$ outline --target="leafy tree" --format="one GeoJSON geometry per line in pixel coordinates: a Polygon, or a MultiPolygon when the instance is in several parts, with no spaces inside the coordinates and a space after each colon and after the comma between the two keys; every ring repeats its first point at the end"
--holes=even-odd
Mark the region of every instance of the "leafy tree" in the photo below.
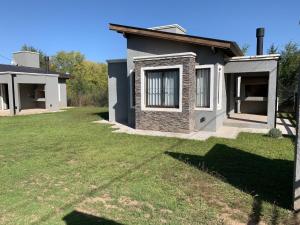
{"type": "Polygon", "coordinates": [[[51,58],[52,65],[52,69],[59,72],[66,73],[70,73],[71,77],[67,83],[69,104],[81,106],[86,105],[107,105],[108,101],[107,86],[107,68],[106,64],[97,63],[88,61],[86,61],[84,56],[79,52],[73,52],[75,51],[67,52],[61,51],[51,58]]]}
{"type": "Polygon", "coordinates": [[[84,55],[79,52],[71,51],[72,52],[59,51],[55,56],[51,57],[51,69],[52,69],[59,72],[66,73],[73,73],[74,70],[79,69],[77,68],[85,59],[84,55]]]}
{"type": "Polygon", "coordinates": [[[241,52],[242,51],[244,55],[247,55],[250,45],[248,44],[243,44],[241,48],[241,52]]]}
{"type": "Polygon", "coordinates": [[[267,52],[269,53],[267,54],[277,54],[278,52],[278,47],[274,45],[276,44],[272,43],[270,47],[267,52]]]}
{"type": "Polygon", "coordinates": [[[33,46],[24,44],[21,48],[20,50],[22,51],[26,51],[37,52],[40,54],[39,61],[40,59],[40,67],[46,69],[46,62],[45,58],[46,54],[41,50],[34,47],[33,46]]]}
{"type": "Polygon", "coordinates": [[[284,49],[281,52],[280,68],[279,81],[279,96],[283,100],[288,97],[293,95],[293,93],[297,91],[298,79],[298,75],[300,68],[300,50],[299,52],[298,44],[293,42],[289,42],[289,43],[285,45],[284,49]]]}

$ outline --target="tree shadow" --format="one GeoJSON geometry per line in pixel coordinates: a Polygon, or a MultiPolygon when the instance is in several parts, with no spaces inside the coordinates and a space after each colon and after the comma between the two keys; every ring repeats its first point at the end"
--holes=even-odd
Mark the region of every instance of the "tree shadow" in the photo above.
{"type": "Polygon", "coordinates": [[[73,211],[64,217],[63,216],[63,221],[64,219],[66,225],[122,225],[122,224],[106,218],[100,217],[95,216],[81,212],[74,210],[76,211],[73,211]]]}
{"type": "Polygon", "coordinates": [[[245,192],[257,197],[257,198],[287,209],[291,209],[292,203],[293,167],[293,161],[277,159],[270,159],[221,144],[216,144],[206,155],[202,156],[167,151],[166,154],[174,158],[213,175],[220,179],[245,192]]]}

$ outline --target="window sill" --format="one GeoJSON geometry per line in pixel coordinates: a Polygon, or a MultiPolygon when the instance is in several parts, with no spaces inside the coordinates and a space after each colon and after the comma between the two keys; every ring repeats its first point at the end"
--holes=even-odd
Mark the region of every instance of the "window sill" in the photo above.
{"type": "Polygon", "coordinates": [[[194,108],[195,111],[213,111],[213,108],[196,108],[198,107],[194,108]]]}
{"type": "Polygon", "coordinates": [[[180,108],[164,108],[148,107],[142,107],[141,111],[155,111],[170,112],[182,112],[182,109],[180,108]]]}

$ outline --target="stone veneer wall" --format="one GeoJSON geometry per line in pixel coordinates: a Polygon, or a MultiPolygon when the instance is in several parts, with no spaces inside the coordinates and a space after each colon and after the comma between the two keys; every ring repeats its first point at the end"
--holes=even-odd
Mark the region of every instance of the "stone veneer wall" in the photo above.
{"type": "Polygon", "coordinates": [[[187,57],[182,57],[159,59],[155,59],[140,61],[135,61],[135,82],[136,104],[136,122],[135,120],[136,129],[151,130],[171,132],[177,132],[188,133],[194,130],[193,111],[195,98],[194,93],[195,65],[195,57],[191,56],[187,57]],[[173,65],[183,65],[182,76],[182,112],[155,111],[141,111],[141,68],[144,67],[169,66],[173,65]]]}

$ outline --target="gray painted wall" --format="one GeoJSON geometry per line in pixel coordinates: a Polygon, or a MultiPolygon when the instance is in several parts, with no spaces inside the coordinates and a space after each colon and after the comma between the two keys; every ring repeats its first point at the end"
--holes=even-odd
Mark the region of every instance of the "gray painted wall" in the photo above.
{"type": "Polygon", "coordinates": [[[15,101],[16,111],[16,115],[21,111],[20,99],[24,101],[24,97],[21,98],[20,91],[20,84],[45,84],[45,98],[46,102],[45,106],[47,110],[52,111],[56,111],[60,109],[58,98],[58,75],[47,75],[39,74],[35,75],[25,74],[16,74],[14,80],[14,93],[15,99],[13,99],[12,76],[11,74],[0,74],[0,83],[8,84],[9,102],[10,114],[13,115],[14,113],[13,104],[13,100],[15,101]]]}
{"type": "MultiPolygon", "coordinates": [[[[224,55],[222,51],[215,51],[209,47],[198,46],[189,44],[181,43],[170,41],[152,38],[133,36],[129,36],[127,39],[127,75],[129,78],[130,71],[134,69],[133,57],[142,56],[148,56],[166,54],[180,53],[187,52],[193,52],[197,54],[196,61],[197,65],[214,64],[215,66],[214,87],[214,106],[213,111],[194,111],[195,130],[201,130],[214,131],[221,126],[226,115],[226,100],[225,77],[223,80],[223,93],[222,110],[217,110],[217,105],[216,101],[217,97],[217,88],[216,90],[217,82],[217,78],[216,74],[217,64],[224,65],[224,55]],[[200,122],[204,120],[201,118],[205,118],[205,122],[200,122]]],[[[128,124],[134,124],[134,109],[128,108],[128,124]]],[[[128,99],[130,97],[128,92],[128,99]]],[[[128,80],[128,87],[129,85],[129,79],[128,80]]]]}
{"type": "Polygon", "coordinates": [[[109,121],[116,121],[120,123],[127,123],[128,119],[129,97],[129,93],[128,95],[129,87],[128,89],[129,84],[127,74],[127,64],[125,60],[119,60],[115,61],[108,61],[108,69],[109,101],[109,121]]]}
{"type": "Polygon", "coordinates": [[[13,53],[13,57],[14,61],[17,65],[22,66],[31,67],[40,68],[39,53],[35,52],[24,51],[20,51],[20,52],[13,53]]]}
{"type": "Polygon", "coordinates": [[[269,59],[271,60],[242,61],[228,62],[225,66],[225,73],[237,74],[241,73],[262,72],[266,72],[269,74],[268,83],[268,101],[267,112],[268,116],[267,123],[269,128],[275,127],[275,111],[276,107],[275,103],[276,97],[277,75],[277,65],[278,61],[274,59],[269,59]]]}
{"type": "Polygon", "coordinates": [[[66,79],[58,79],[59,89],[60,98],[59,99],[59,108],[66,108],[67,106],[67,94],[66,79]]]}
{"type": "Polygon", "coordinates": [[[9,101],[9,105],[10,115],[14,115],[13,102],[13,92],[12,83],[11,74],[1,74],[0,77],[0,83],[3,83],[8,85],[8,89],[9,101]]]}

